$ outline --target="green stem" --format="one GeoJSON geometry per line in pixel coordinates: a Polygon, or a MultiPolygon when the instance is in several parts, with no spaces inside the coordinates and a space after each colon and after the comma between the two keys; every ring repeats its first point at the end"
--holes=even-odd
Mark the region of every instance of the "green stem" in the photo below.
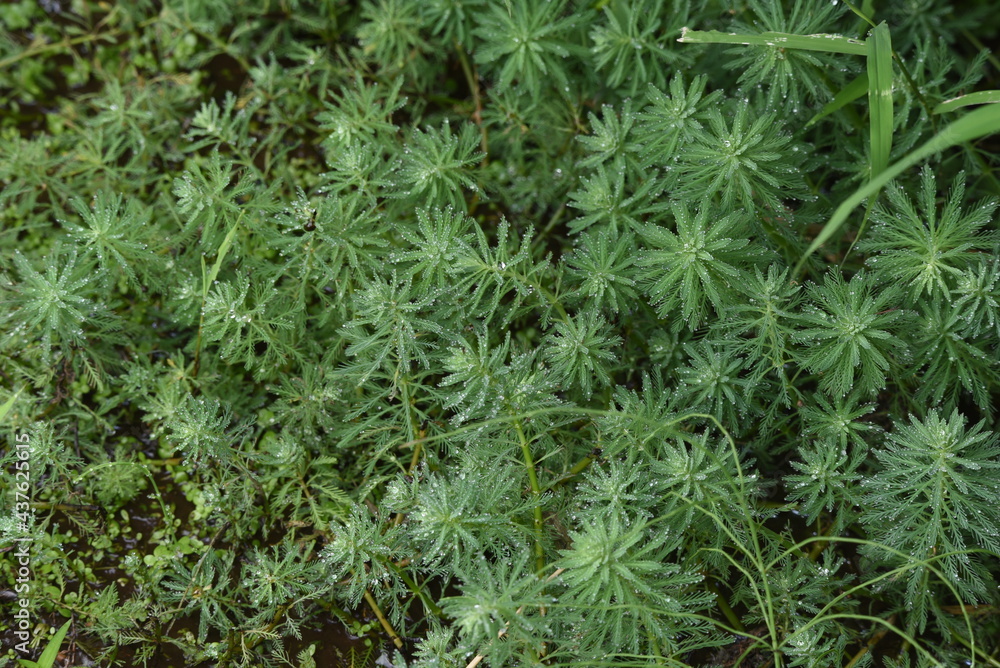
{"type": "MultiPolygon", "coordinates": [[[[410,463],[406,473],[411,476],[419,463],[422,449],[422,439],[425,434],[419,427],[412,413],[412,404],[409,392],[409,378],[405,377],[401,383],[402,397],[407,418],[407,426],[409,439],[406,444],[412,444],[413,450],[410,463]]],[[[394,526],[398,526],[403,521],[403,512],[398,512],[393,521],[394,526]]]]}
{"type": "Polygon", "coordinates": [[[214,264],[210,273],[206,274],[204,259],[202,257],[202,294],[199,323],[195,347],[195,356],[192,376],[197,377],[200,367],[200,361],[201,345],[203,332],[205,307],[210,287],[218,276],[222,264],[241,222],[246,210],[242,209],[235,223],[221,244],[214,264]]]}
{"type": "MultiPolygon", "coordinates": [[[[987,47],[967,29],[962,29],[961,33],[971,44],[980,51],[989,51],[988,47],[987,47]]],[[[991,53],[986,57],[996,70],[1000,71],[1000,61],[991,53]]]]}
{"type": "Polygon", "coordinates": [[[561,320],[565,323],[569,324],[570,320],[567,312],[558,299],[540,284],[531,280],[527,277],[514,271],[503,271],[502,274],[515,279],[530,287],[544,297],[547,302],[557,311],[561,320]]]}
{"type": "Polygon", "coordinates": [[[485,156],[482,163],[483,167],[488,164],[489,157],[488,136],[486,127],[483,125],[481,114],[483,108],[482,104],[480,88],[478,84],[478,76],[474,67],[470,63],[467,55],[462,45],[455,39],[455,45],[463,71],[469,88],[472,93],[475,110],[472,115],[472,119],[480,129],[481,137],[481,149],[485,156]]]}
{"type": "Polygon", "coordinates": [[[647,638],[650,643],[655,659],[655,665],[663,665],[663,659],[660,647],[654,634],[651,629],[647,629],[647,638]]]}
{"type": "MultiPolygon", "coordinates": [[[[881,627],[869,640],[863,648],[851,659],[846,668],[853,668],[867,653],[871,652],[878,643],[888,632],[888,627],[881,627]]],[[[891,625],[894,621],[896,616],[894,615],[887,620],[891,625]]]]}
{"type": "Polygon", "coordinates": [[[521,448],[528,474],[534,502],[534,524],[535,542],[536,570],[539,574],[544,570],[545,560],[543,542],[543,517],[541,503],[541,492],[529,444],[526,438],[520,421],[516,421],[514,425],[519,438],[521,448]]]}
{"type": "Polygon", "coordinates": [[[183,457],[172,457],[174,458],[162,459],[149,459],[141,460],[141,463],[147,466],[179,466],[183,461],[183,457]]]}
{"type": "Polygon", "coordinates": [[[562,203],[550,219],[548,223],[541,233],[535,237],[530,246],[530,249],[533,253],[538,243],[539,244],[547,236],[563,216],[566,210],[566,204],[562,203]]]}
{"type": "Polygon", "coordinates": [[[392,640],[397,649],[403,649],[403,643],[401,639],[389,622],[368,589],[366,588],[364,592],[364,597],[374,612],[376,616],[386,632],[392,640]]]}
{"type": "Polygon", "coordinates": [[[717,603],[720,610],[733,628],[741,632],[746,632],[745,628],[725,597],[710,578],[706,578],[705,582],[705,586],[708,591],[716,596],[717,603]]]}
{"type": "Polygon", "coordinates": [[[440,618],[445,617],[440,607],[436,605],[431,597],[425,593],[423,589],[406,574],[405,570],[390,560],[387,559],[383,562],[392,569],[404,582],[407,586],[423,603],[434,615],[440,618]]]}
{"type": "Polygon", "coordinates": [[[586,456],[571,468],[570,471],[550,485],[548,489],[552,489],[562,485],[568,482],[588,468],[590,464],[594,461],[595,457],[593,453],[586,456]]]}
{"type": "MultiPolygon", "coordinates": [[[[829,543],[822,541],[817,541],[813,546],[809,553],[809,557],[811,561],[815,562],[829,543]]],[[[823,529],[820,518],[817,518],[816,527],[817,536],[826,536],[833,525],[832,524],[823,529]]]]}
{"type": "MultiPolygon", "coordinates": [[[[953,640],[958,642],[977,655],[981,659],[995,668],[1000,667],[1000,662],[994,657],[1000,652],[1000,648],[994,650],[993,656],[986,654],[980,647],[976,646],[966,638],[952,630],[951,637],[953,640]]],[[[850,665],[846,668],[852,668],[850,665]]]]}
{"type": "MultiPolygon", "coordinates": [[[[231,522],[227,521],[213,537],[191,571],[189,585],[184,591],[178,604],[178,609],[183,610],[185,601],[187,600],[191,587],[199,573],[205,559],[212,550],[219,539],[231,526],[231,522]]],[[[162,635],[169,636],[174,624],[178,619],[175,615],[171,620],[166,630],[162,635]]]]}
{"type": "Polygon", "coordinates": [[[291,607],[293,603],[287,603],[279,606],[272,619],[264,629],[262,633],[251,638],[243,643],[237,643],[235,635],[241,632],[235,631],[227,641],[228,646],[226,652],[220,660],[219,665],[224,665],[229,661],[233,660],[238,647],[245,647],[246,651],[252,649],[265,640],[267,634],[275,629],[280,623],[283,617],[291,607]]]}
{"type": "Polygon", "coordinates": [[[45,502],[30,502],[30,507],[37,510],[53,510],[61,512],[96,511],[100,511],[103,509],[99,506],[84,504],[76,504],[45,502]]]}
{"type": "Polygon", "coordinates": [[[30,46],[21,52],[0,60],[0,70],[22,59],[35,56],[45,52],[55,50],[63,47],[68,48],[72,46],[96,40],[105,37],[109,37],[106,33],[84,35],[70,39],[69,38],[35,47],[30,46]]]}
{"type": "Polygon", "coordinates": [[[345,626],[357,628],[361,626],[361,622],[354,617],[351,613],[343,609],[328,599],[319,602],[319,606],[339,619],[345,626]]]}

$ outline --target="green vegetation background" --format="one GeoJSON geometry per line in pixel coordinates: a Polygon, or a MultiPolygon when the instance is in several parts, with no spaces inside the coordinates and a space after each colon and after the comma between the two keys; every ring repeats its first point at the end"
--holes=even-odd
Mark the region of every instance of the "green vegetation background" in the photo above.
{"type": "MultiPolygon", "coordinates": [[[[752,0],[386,0],[303,2],[21,0],[0,5],[0,427],[4,429],[0,558],[11,565],[15,539],[30,537],[35,658],[65,619],[68,665],[306,666],[372,663],[381,653],[393,665],[1000,666],[1000,439],[997,422],[1000,277],[996,136],[958,142],[908,170],[837,228],[825,225],[835,209],[871,177],[915,150],[969,110],[937,104],[996,84],[998,16],[991,2],[752,0]],[[29,435],[33,519],[24,526],[15,515],[15,436],[29,435]],[[763,33],[841,34],[842,52],[798,49],[763,33]],[[745,34],[751,45],[679,43],[683,27],[745,34]]],[[[4,596],[14,588],[13,569],[4,569],[4,596]]]]}

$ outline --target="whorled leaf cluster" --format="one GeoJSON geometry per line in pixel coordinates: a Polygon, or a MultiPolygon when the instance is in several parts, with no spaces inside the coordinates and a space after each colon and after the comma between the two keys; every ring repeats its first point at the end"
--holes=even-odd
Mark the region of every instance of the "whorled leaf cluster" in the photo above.
{"type": "MultiPolygon", "coordinates": [[[[49,584],[40,611],[73,617],[107,666],[152,661],[167,642],[189,665],[313,665],[309,633],[330,619],[404,650],[387,659],[400,666],[525,665],[953,665],[996,656],[1000,450],[994,408],[1000,395],[1000,277],[995,160],[986,143],[951,149],[899,177],[794,274],[793,268],[832,211],[868,173],[867,99],[808,123],[863,67],[852,56],[747,45],[719,48],[675,41],[684,25],[750,35],[776,31],[864,36],[868,25],[841,3],[768,0],[735,3],[644,0],[265,2],[263,10],[221,0],[0,6],[0,248],[0,404],[12,399],[0,427],[31,436],[34,499],[51,511],[23,527],[9,514],[0,521],[4,544],[29,533],[42,548],[32,566],[49,584]],[[59,531],[63,512],[96,547],[76,561],[59,531]],[[121,548],[130,513],[152,518],[132,552],[121,548]],[[129,583],[92,583],[86,558],[129,583]]],[[[1000,28],[987,2],[975,3],[976,24],[935,0],[922,0],[918,16],[873,3],[895,38],[896,149],[902,153],[933,136],[942,122],[927,110],[992,76],[975,46],[1000,28]]],[[[16,454],[6,446],[0,461],[10,471],[16,454]]]]}

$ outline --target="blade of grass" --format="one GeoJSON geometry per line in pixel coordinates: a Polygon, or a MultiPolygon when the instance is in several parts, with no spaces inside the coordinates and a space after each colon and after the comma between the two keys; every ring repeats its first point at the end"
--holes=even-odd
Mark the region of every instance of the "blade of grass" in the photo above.
{"type": "Polygon", "coordinates": [[[224,239],[218,251],[217,256],[210,273],[206,278],[204,274],[205,265],[202,266],[203,274],[203,299],[207,297],[208,292],[211,286],[217,278],[224,260],[233,241],[235,235],[239,228],[239,223],[243,216],[243,211],[224,239]]]}
{"type": "MultiPolygon", "coordinates": [[[[874,178],[888,166],[892,145],[893,123],[892,86],[892,53],[890,33],[887,24],[883,22],[873,28],[866,42],[868,47],[867,68],[869,83],[868,89],[870,113],[869,124],[870,133],[869,170],[869,179],[874,178]]],[[[848,250],[844,255],[843,262],[850,255],[866,227],[869,217],[877,199],[877,189],[869,198],[865,213],[857,235],[848,250]]]]}
{"type": "Polygon", "coordinates": [[[871,19],[874,14],[874,8],[872,0],[865,0],[862,5],[861,9],[856,8],[851,2],[845,0],[845,5],[854,13],[873,28],[877,25],[871,19]]]}
{"type": "Polygon", "coordinates": [[[947,100],[939,104],[933,109],[932,113],[939,114],[949,112],[959,108],[974,105],[992,103],[1000,103],[1000,90],[990,90],[986,91],[981,91],[961,96],[947,100]]]}
{"type": "Polygon", "coordinates": [[[836,94],[833,100],[827,104],[813,117],[806,123],[805,127],[808,128],[823,118],[837,111],[867,93],[869,88],[869,80],[867,72],[861,74],[848,84],[836,94]]]}
{"type": "Polygon", "coordinates": [[[51,638],[42,653],[39,657],[37,662],[21,659],[20,661],[21,665],[31,668],[52,668],[57,660],[62,642],[73,620],[68,620],[64,624],[51,638]]]}
{"type": "Polygon", "coordinates": [[[868,53],[866,43],[838,35],[830,34],[802,35],[774,32],[766,32],[758,34],[746,34],[726,33],[718,31],[697,31],[684,27],[678,42],[708,44],[714,43],[765,46],[779,46],[783,48],[808,50],[856,55],[864,55],[868,53]]]}
{"type": "Polygon", "coordinates": [[[870,179],[874,178],[888,167],[892,142],[893,124],[891,39],[887,24],[883,22],[872,30],[866,43],[868,52],[867,65],[869,84],[868,88],[871,119],[870,124],[871,147],[870,152],[870,179]]]}
{"type": "Polygon", "coordinates": [[[798,274],[807,258],[836,233],[853,209],[905,170],[929,156],[952,146],[1000,131],[1000,107],[991,105],[972,111],[945,127],[923,145],[892,165],[858,189],[840,205],[796,265],[793,274],[798,274]]]}
{"type": "Polygon", "coordinates": [[[8,399],[0,408],[0,422],[2,422],[13,406],[15,402],[21,391],[19,390],[8,398],[8,399]]]}
{"type": "Polygon", "coordinates": [[[201,313],[195,349],[194,367],[194,375],[197,376],[200,368],[200,352],[201,340],[204,318],[204,310],[210,288],[217,278],[224,260],[232,243],[245,211],[243,210],[221,244],[217,256],[210,273],[206,275],[206,264],[203,256],[201,257],[202,291],[201,313]]]}

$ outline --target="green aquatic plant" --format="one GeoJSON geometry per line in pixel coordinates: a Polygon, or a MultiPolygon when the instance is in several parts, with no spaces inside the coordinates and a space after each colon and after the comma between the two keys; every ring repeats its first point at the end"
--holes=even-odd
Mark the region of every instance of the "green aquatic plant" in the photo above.
{"type": "MultiPolygon", "coordinates": [[[[31,630],[63,629],[0,655],[0,662],[111,666],[314,666],[330,663],[406,666],[998,666],[1000,511],[997,501],[1000,310],[995,135],[1000,125],[988,51],[1000,23],[986,0],[955,10],[939,0],[898,7],[876,2],[624,0],[372,0],[313,3],[273,0],[251,7],[225,0],[107,3],[84,1],[0,5],[0,523],[1,598],[30,602],[31,630]],[[19,550],[26,544],[32,576],[23,582],[19,550]],[[342,637],[339,659],[323,650],[342,637]]],[[[5,615],[0,636],[10,639],[17,628],[5,615]]]]}

